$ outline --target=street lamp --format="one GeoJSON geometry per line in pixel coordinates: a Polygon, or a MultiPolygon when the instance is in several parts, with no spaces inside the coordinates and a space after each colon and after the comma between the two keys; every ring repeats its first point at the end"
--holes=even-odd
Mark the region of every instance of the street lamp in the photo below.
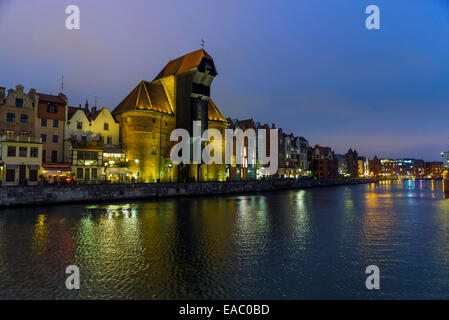
{"type": "Polygon", "coordinates": [[[171,182],[171,172],[172,164],[170,163],[168,164],[169,174],[169,182],[171,182]]]}

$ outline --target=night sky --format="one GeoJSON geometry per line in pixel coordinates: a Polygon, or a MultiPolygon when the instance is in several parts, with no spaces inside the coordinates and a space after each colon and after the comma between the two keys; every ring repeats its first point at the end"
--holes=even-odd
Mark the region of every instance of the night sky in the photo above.
{"type": "Polygon", "coordinates": [[[175,1],[121,0],[0,0],[0,86],[11,88],[18,84],[24,85],[27,92],[32,87],[41,92],[57,94],[60,90],[61,73],[65,78],[65,91],[71,105],[83,104],[87,98],[92,105],[97,95],[98,105],[113,109],[143,79],[151,81],[169,60],[200,48],[201,37],[206,41],[205,50],[214,58],[219,74],[213,82],[211,95],[225,116],[240,119],[250,118],[265,123],[274,123],[285,131],[306,137],[312,145],[332,146],[337,153],[345,153],[349,147],[356,148],[359,154],[371,157],[375,154],[386,157],[410,157],[440,161],[440,152],[446,150],[449,144],[449,0],[293,0],[289,1],[179,0],[175,1]],[[379,5],[381,12],[381,30],[366,30],[365,25],[365,7],[371,4],[379,5]],[[79,5],[81,13],[81,29],[70,31],[65,28],[65,7],[72,4],[79,5]]]}

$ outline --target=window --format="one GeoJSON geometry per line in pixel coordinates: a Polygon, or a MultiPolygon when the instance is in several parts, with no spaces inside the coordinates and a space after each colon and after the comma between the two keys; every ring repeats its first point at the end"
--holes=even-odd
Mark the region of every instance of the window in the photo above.
{"type": "Polygon", "coordinates": [[[156,139],[156,133],[152,133],[152,139],[156,139]]]}
{"type": "Polygon", "coordinates": [[[53,128],[58,128],[59,126],[59,121],[57,120],[53,120],[53,128]]]}
{"type": "Polygon", "coordinates": [[[55,144],[56,143],[58,142],[58,135],[53,135],[52,140],[55,144]]]}
{"type": "Polygon", "coordinates": [[[7,122],[14,123],[15,121],[15,113],[7,113],[7,122]]]}
{"type": "Polygon", "coordinates": [[[21,108],[23,108],[23,99],[19,98],[16,98],[15,101],[15,106],[21,108]]]}
{"type": "Polygon", "coordinates": [[[16,157],[16,147],[14,146],[8,146],[7,151],[8,157],[16,157]]]}
{"type": "Polygon", "coordinates": [[[20,132],[20,136],[21,136],[25,137],[29,135],[29,132],[25,130],[21,130],[20,132]]]}
{"type": "Polygon", "coordinates": [[[154,124],[156,121],[156,119],[153,118],[152,121],[154,124]]]}
{"type": "Polygon", "coordinates": [[[157,155],[157,153],[156,148],[153,148],[151,152],[152,155],[157,155]]]}
{"type": "Polygon", "coordinates": [[[28,123],[28,115],[26,114],[21,114],[20,117],[20,123],[28,123]]]}
{"type": "Polygon", "coordinates": [[[81,122],[77,122],[77,129],[82,129],[83,127],[83,123],[81,122]]]}
{"type": "Polygon", "coordinates": [[[56,150],[53,150],[51,156],[51,161],[54,163],[58,162],[57,161],[57,156],[58,154],[56,150]]]}
{"type": "Polygon", "coordinates": [[[6,130],[6,135],[11,136],[15,135],[15,131],[13,130],[6,130]]]}
{"type": "Polygon", "coordinates": [[[47,108],[47,112],[52,113],[57,113],[57,108],[55,104],[49,104],[47,108]]]}
{"type": "Polygon", "coordinates": [[[6,181],[9,182],[14,182],[15,180],[15,169],[7,169],[6,172],[6,181]]]}
{"type": "Polygon", "coordinates": [[[109,124],[108,123],[104,123],[104,129],[105,131],[109,130],[109,124]]]}
{"type": "Polygon", "coordinates": [[[41,136],[42,142],[46,142],[47,140],[47,135],[45,134],[41,134],[41,136]]]}
{"type": "Polygon", "coordinates": [[[28,148],[26,147],[19,147],[19,157],[27,157],[28,148]]]}
{"type": "Polygon", "coordinates": [[[81,136],[81,141],[87,141],[87,136],[81,136]]]}
{"type": "Polygon", "coordinates": [[[112,137],[107,137],[107,144],[112,144],[112,137]]]}
{"type": "Polygon", "coordinates": [[[165,125],[166,126],[168,126],[168,122],[166,120],[165,125]]]}
{"type": "Polygon", "coordinates": [[[41,119],[41,125],[42,127],[46,127],[47,125],[47,119],[41,119]]]}
{"type": "Polygon", "coordinates": [[[92,168],[91,175],[92,175],[92,179],[96,179],[97,177],[97,168],[92,168]]]}
{"type": "Polygon", "coordinates": [[[38,170],[34,170],[30,169],[29,172],[29,181],[37,181],[38,175],[38,170]]]}
{"type": "Polygon", "coordinates": [[[46,161],[46,150],[42,150],[42,162],[45,163],[46,161]]]}
{"type": "Polygon", "coordinates": [[[37,158],[38,156],[38,147],[30,147],[30,157],[33,158],[37,158]]]}
{"type": "Polygon", "coordinates": [[[77,177],[78,179],[82,179],[83,177],[83,168],[77,168],[77,177]]]}

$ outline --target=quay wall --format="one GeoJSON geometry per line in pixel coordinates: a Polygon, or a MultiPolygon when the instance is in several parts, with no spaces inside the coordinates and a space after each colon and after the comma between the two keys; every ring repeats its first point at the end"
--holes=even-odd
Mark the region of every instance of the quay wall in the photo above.
{"type": "Polygon", "coordinates": [[[154,199],[171,197],[203,196],[263,192],[281,190],[320,187],[367,183],[376,182],[372,179],[332,179],[312,180],[281,179],[277,180],[271,180],[219,182],[179,183],[160,183],[112,184],[68,185],[17,186],[0,188],[0,207],[29,206],[84,202],[97,202],[116,201],[136,199],[154,199]]]}

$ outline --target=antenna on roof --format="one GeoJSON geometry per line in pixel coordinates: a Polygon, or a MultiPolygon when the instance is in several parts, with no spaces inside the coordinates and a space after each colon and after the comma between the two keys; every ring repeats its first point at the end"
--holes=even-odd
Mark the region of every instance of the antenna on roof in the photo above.
{"type": "Polygon", "coordinates": [[[61,92],[63,92],[64,88],[64,75],[62,75],[61,80],[61,92]]]}
{"type": "Polygon", "coordinates": [[[205,40],[203,39],[201,39],[201,45],[204,50],[205,44],[205,40]]]}

